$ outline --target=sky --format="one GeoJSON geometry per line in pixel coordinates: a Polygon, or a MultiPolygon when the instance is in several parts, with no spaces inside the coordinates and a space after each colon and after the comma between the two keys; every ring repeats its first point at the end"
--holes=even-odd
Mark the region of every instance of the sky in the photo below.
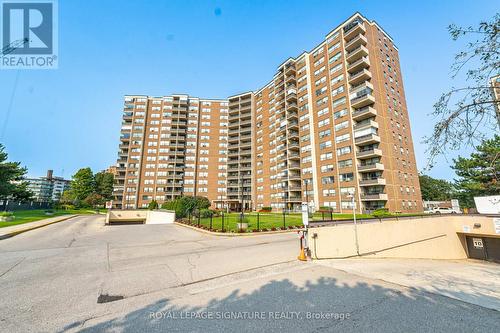
{"type": "MultiPolygon", "coordinates": [[[[48,168],[59,176],[69,177],[80,168],[89,166],[96,172],[116,163],[124,94],[141,94],[157,96],[179,93],[208,98],[222,98],[245,91],[258,89],[270,80],[278,65],[289,57],[311,49],[323,40],[324,36],[357,11],[382,26],[393,38],[399,50],[403,78],[418,168],[426,167],[426,146],[422,143],[423,137],[431,133],[434,120],[429,114],[439,95],[455,84],[450,78],[450,68],[455,54],[464,44],[452,41],[446,28],[450,24],[475,27],[481,20],[489,20],[500,7],[500,1],[332,1],[305,0],[269,1],[207,1],[59,0],[59,68],[55,70],[23,70],[17,75],[15,70],[0,70],[0,124],[5,130],[0,140],[6,147],[10,160],[19,161],[28,168],[29,176],[43,176],[48,168]]],[[[438,159],[434,168],[426,173],[434,177],[453,180],[454,174],[449,165],[457,152],[438,159]]],[[[471,152],[463,149],[459,154],[466,156],[471,152]]]]}

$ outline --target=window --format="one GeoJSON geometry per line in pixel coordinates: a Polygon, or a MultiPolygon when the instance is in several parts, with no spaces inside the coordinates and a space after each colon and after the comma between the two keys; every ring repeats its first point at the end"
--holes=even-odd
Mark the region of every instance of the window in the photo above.
{"type": "Polygon", "coordinates": [[[344,121],[344,122],[339,123],[335,125],[335,131],[339,131],[343,129],[348,127],[348,121],[344,121]]]}
{"type": "Polygon", "coordinates": [[[334,113],[334,119],[337,119],[342,117],[346,115],[347,115],[347,109],[343,109],[334,113]]]}
{"type": "Polygon", "coordinates": [[[337,156],[341,156],[342,155],[351,153],[351,146],[345,146],[347,147],[342,147],[337,149],[337,156]]]}
{"type": "Polygon", "coordinates": [[[334,178],[333,176],[330,176],[326,177],[322,177],[321,180],[322,184],[326,185],[327,184],[333,184],[334,182],[334,178]]]}
{"type": "Polygon", "coordinates": [[[339,176],[339,180],[342,182],[348,182],[353,181],[353,173],[343,173],[345,174],[340,174],[339,176]]]}
{"type": "Polygon", "coordinates": [[[350,139],[350,135],[348,132],[347,134],[341,135],[336,137],[335,139],[336,143],[340,143],[346,141],[348,141],[350,139]]]}

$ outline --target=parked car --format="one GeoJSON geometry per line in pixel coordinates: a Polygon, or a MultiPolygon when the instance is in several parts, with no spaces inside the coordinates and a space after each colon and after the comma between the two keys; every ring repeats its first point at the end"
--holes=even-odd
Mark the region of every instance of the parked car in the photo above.
{"type": "Polygon", "coordinates": [[[454,214],[461,213],[461,212],[456,210],[456,209],[444,207],[435,207],[437,208],[433,208],[430,210],[425,211],[425,213],[430,214],[454,214]]]}

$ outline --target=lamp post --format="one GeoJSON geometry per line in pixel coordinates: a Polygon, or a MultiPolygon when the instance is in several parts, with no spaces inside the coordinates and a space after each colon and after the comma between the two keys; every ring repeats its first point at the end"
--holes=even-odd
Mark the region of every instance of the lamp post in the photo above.
{"type": "Polygon", "coordinates": [[[354,191],[347,196],[351,198],[351,201],[353,209],[354,230],[355,232],[355,241],[356,251],[358,256],[360,255],[359,250],[358,236],[357,229],[356,213],[355,200],[355,191],[354,191]]]}

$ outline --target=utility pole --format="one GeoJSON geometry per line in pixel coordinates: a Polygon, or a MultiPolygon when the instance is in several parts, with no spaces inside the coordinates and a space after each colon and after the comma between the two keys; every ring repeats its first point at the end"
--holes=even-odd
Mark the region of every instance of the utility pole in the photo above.
{"type": "Polygon", "coordinates": [[[354,192],[350,194],[353,211],[354,228],[355,234],[355,241],[356,251],[358,256],[360,255],[359,248],[358,236],[357,229],[356,213],[356,209],[355,204],[356,204],[355,199],[355,189],[354,192]]]}
{"type": "Polygon", "coordinates": [[[244,216],[244,200],[243,175],[244,174],[240,173],[240,177],[241,197],[241,207],[240,222],[243,222],[244,216]]]}

